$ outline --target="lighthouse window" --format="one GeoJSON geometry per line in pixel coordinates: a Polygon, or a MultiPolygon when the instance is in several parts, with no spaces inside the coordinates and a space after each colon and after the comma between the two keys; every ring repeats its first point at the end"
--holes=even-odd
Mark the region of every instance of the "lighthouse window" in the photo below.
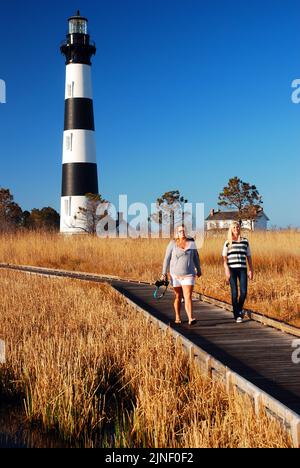
{"type": "Polygon", "coordinates": [[[73,19],[69,21],[69,33],[72,34],[86,34],[88,33],[87,29],[88,29],[87,21],[83,19],[73,19]]]}
{"type": "Polygon", "coordinates": [[[66,136],[66,150],[68,151],[72,151],[73,147],[73,135],[71,132],[71,134],[66,136]]]}
{"type": "Polygon", "coordinates": [[[67,85],[67,89],[68,97],[71,98],[69,97],[74,97],[74,90],[75,84],[73,81],[72,83],[67,85]]]}

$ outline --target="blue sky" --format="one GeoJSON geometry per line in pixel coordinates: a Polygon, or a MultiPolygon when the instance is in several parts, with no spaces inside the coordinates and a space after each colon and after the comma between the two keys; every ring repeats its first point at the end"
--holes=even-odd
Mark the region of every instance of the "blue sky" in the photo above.
{"type": "Polygon", "coordinates": [[[291,102],[291,82],[300,77],[300,2],[295,0],[167,0],[33,1],[0,1],[0,78],[7,82],[7,104],[0,106],[0,187],[10,188],[19,204],[26,210],[51,206],[58,210],[60,205],[65,66],[59,48],[67,29],[67,18],[80,8],[83,15],[88,17],[90,33],[97,45],[97,54],[93,61],[93,78],[100,193],[115,204],[119,194],[128,194],[129,202],[144,202],[149,204],[166,191],[179,189],[190,202],[205,202],[207,215],[212,207],[217,208],[218,195],[230,178],[236,176],[256,185],[263,197],[265,210],[273,225],[285,226],[289,225],[300,226],[298,201],[300,193],[299,149],[300,139],[300,106],[291,102]]]}

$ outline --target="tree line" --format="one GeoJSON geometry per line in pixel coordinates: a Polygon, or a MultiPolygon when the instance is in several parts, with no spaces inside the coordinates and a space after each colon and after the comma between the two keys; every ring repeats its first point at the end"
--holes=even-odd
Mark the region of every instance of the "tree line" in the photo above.
{"type": "Polygon", "coordinates": [[[12,194],[9,189],[0,188],[0,233],[15,231],[20,229],[27,230],[34,230],[57,231],[59,230],[60,222],[60,216],[52,207],[45,207],[41,209],[34,209],[30,211],[23,211],[21,207],[16,203],[12,194]]]}
{"type": "MultiPolygon", "coordinates": [[[[30,230],[58,231],[60,226],[60,216],[52,207],[46,207],[29,211],[23,211],[19,205],[14,201],[14,198],[9,189],[0,188],[0,232],[6,232],[19,229],[30,230]]],[[[219,195],[218,205],[226,209],[234,209],[236,213],[236,218],[241,224],[243,220],[255,220],[262,208],[263,201],[255,185],[249,184],[236,177],[229,180],[228,184],[219,195]]],[[[175,225],[185,220],[182,217],[184,205],[188,201],[178,190],[166,192],[156,200],[157,207],[161,210],[148,221],[154,221],[160,226],[164,223],[164,218],[171,219],[172,230],[174,230],[175,225]]],[[[87,206],[80,208],[74,219],[84,219],[86,227],[86,233],[95,234],[97,223],[108,213],[106,212],[98,216],[97,211],[99,204],[110,204],[101,195],[93,194],[87,194],[87,206]]]]}
{"type": "MultiPolygon", "coordinates": [[[[233,210],[235,213],[235,219],[242,225],[243,221],[251,221],[251,227],[253,221],[255,221],[262,210],[263,200],[256,186],[244,181],[237,177],[229,179],[227,186],[224,187],[218,198],[218,206],[227,210],[233,210]]],[[[160,233],[162,229],[162,225],[170,223],[170,233],[174,233],[176,225],[183,224],[191,218],[192,214],[185,211],[185,205],[189,202],[177,189],[163,193],[156,201],[157,212],[148,218],[148,223],[153,222],[158,225],[160,233]]],[[[86,194],[87,202],[86,207],[79,208],[79,213],[74,219],[83,221],[84,228],[81,229],[87,233],[95,235],[97,231],[97,226],[100,221],[108,216],[108,210],[110,203],[100,195],[90,194],[86,194]],[[98,212],[98,207],[102,204],[107,205],[107,210],[100,214],[98,212]]],[[[120,219],[118,218],[116,227],[119,228],[120,219]]],[[[103,229],[108,231],[108,225],[103,229]]]]}

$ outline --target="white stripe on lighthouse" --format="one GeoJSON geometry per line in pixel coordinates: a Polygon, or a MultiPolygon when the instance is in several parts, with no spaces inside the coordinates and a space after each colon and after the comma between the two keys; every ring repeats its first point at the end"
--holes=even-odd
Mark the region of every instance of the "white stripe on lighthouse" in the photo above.
{"type": "Polygon", "coordinates": [[[83,130],[70,130],[64,132],[63,155],[63,164],[76,163],[92,163],[96,164],[96,151],[95,132],[91,131],[83,130]]]}
{"type": "Polygon", "coordinates": [[[91,66],[82,64],[68,64],[66,68],[66,78],[65,99],[76,98],[86,98],[93,99],[92,83],[91,72],[91,66]]]}

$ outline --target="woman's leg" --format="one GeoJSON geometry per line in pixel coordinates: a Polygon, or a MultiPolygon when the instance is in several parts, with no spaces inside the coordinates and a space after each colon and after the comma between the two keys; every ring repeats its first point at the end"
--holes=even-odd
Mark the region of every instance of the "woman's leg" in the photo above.
{"type": "Polygon", "coordinates": [[[248,286],[248,282],[247,269],[241,269],[239,274],[240,286],[240,296],[238,305],[239,309],[239,313],[241,316],[243,309],[247,296],[248,286]]]}
{"type": "Polygon", "coordinates": [[[176,322],[180,322],[181,320],[181,303],[183,295],[182,287],[174,287],[175,297],[174,306],[176,317],[176,322]]]}
{"type": "Polygon", "coordinates": [[[237,285],[238,275],[236,269],[232,268],[230,270],[231,274],[230,281],[231,290],[232,298],[232,302],[234,317],[236,320],[240,315],[239,310],[238,291],[238,283],[237,285]]]}
{"type": "Polygon", "coordinates": [[[183,286],[182,288],[185,301],[185,309],[188,316],[189,322],[190,323],[194,320],[193,313],[193,309],[192,296],[194,288],[194,286],[183,286]]]}

